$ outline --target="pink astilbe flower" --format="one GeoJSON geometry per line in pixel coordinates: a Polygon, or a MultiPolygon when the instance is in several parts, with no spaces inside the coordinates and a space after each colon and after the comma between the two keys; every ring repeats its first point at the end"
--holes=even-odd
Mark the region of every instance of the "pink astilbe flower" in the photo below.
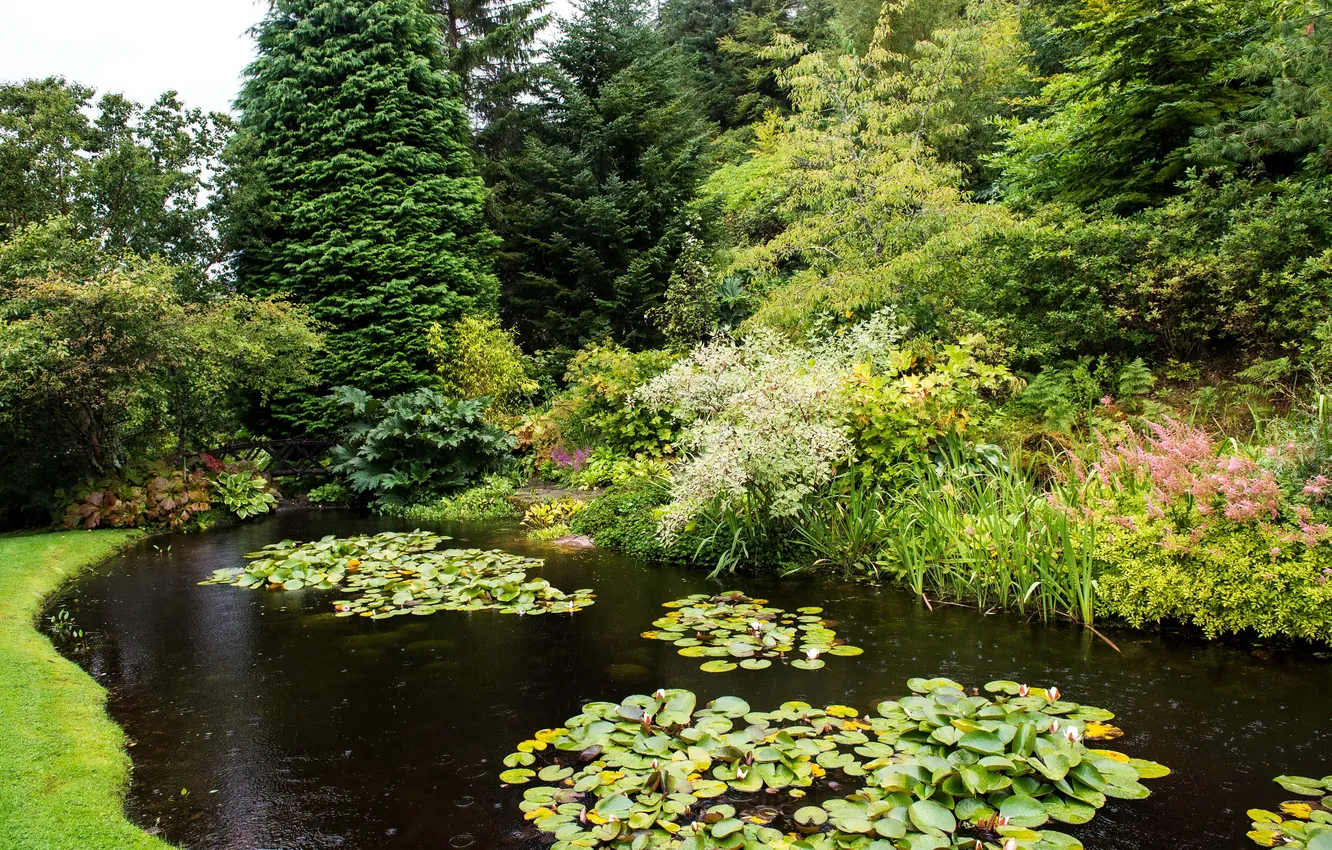
{"type": "Polygon", "coordinates": [[[1196,543],[1219,517],[1237,524],[1265,523],[1277,518],[1282,494],[1273,474],[1248,457],[1218,454],[1212,438],[1203,430],[1169,418],[1163,424],[1151,424],[1151,436],[1132,434],[1114,445],[1102,440],[1100,461],[1086,473],[1117,490],[1131,490],[1143,494],[1145,512],[1150,519],[1174,518],[1177,524],[1191,527],[1190,541],[1196,543]]]}
{"type": "Polygon", "coordinates": [[[561,467],[571,469],[576,472],[580,471],[585,468],[593,450],[590,446],[575,450],[572,454],[557,446],[551,450],[551,461],[561,467]]]}
{"type": "Polygon", "coordinates": [[[1326,475],[1316,475],[1308,480],[1303,488],[1303,493],[1315,501],[1320,501],[1325,498],[1332,486],[1332,483],[1326,475]]]}

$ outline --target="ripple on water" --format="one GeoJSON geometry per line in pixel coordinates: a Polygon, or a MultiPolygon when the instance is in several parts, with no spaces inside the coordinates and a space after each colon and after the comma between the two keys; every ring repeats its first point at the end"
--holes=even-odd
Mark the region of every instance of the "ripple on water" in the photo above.
{"type": "MultiPolygon", "coordinates": [[[[99,639],[78,661],[110,689],[110,711],[136,743],[128,809],[139,824],[156,825],[170,842],[196,850],[273,847],[435,850],[440,847],[539,848],[520,839],[522,787],[500,788],[501,759],[538,729],[557,727],[587,703],[667,687],[690,688],[704,701],[730,693],[766,709],[794,699],[871,710],[881,699],[903,696],[908,677],[946,675],[972,687],[997,678],[1057,685],[1076,701],[1111,709],[1126,733],[1117,748],[1176,768],[1144,801],[1112,802],[1092,824],[1067,830],[1100,850],[1203,850],[1243,846],[1247,807],[1275,808],[1287,795],[1270,780],[1281,773],[1323,775],[1332,771],[1332,726],[1326,722],[1332,663],[1313,655],[1202,641],[1187,629],[1155,634],[1103,629],[1124,653],[1069,627],[1029,627],[1021,618],[937,605],[932,613],[908,594],[831,582],[732,576],[727,585],[788,609],[815,604],[863,654],[816,672],[775,665],[766,671],[707,674],[639,637],[670,599],[722,589],[700,572],[639,562],[598,549],[571,554],[528,542],[508,528],[462,525],[433,527],[463,547],[497,548],[548,559],[541,575],[562,589],[595,588],[597,604],[574,616],[517,617],[443,612],[407,622],[328,617],[327,606],[338,592],[298,591],[286,596],[196,583],[270,542],[412,529],[419,525],[343,511],[283,511],[271,519],[174,540],[169,562],[144,545],[79,580],[78,626],[99,639]],[[219,789],[203,809],[162,789],[219,789]]],[[[759,793],[734,801],[742,807],[788,807],[787,799],[759,793]]]]}

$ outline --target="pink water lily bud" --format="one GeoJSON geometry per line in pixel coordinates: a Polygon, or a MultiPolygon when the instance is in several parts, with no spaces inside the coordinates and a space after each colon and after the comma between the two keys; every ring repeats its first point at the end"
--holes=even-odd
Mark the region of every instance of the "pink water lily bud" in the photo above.
{"type": "Polygon", "coordinates": [[[1017,840],[1013,837],[1008,837],[1003,846],[1003,850],[1016,850],[1017,846],[1017,840]]]}
{"type": "Polygon", "coordinates": [[[655,699],[664,699],[666,695],[665,688],[659,688],[654,694],[655,699]]]}
{"type": "Polygon", "coordinates": [[[1027,697],[1030,692],[1030,687],[1026,684],[1022,684],[1019,688],[1018,693],[1020,697],[1027,697]]]}
{"type": "Polygon", "coordinates": [[[1007,826],[1010,822],[1008,817],[1004,816],[997,816],[995,820],[995,826],[1000,827],[1007,826]]]}
{"type": "Polygon", "coordinates": [[[1056,720],[1052,720],[1050,729],[1051,733],[1058,733],[1060,726],[1059,722],[1056,720]]]}
{"type": "Polygon", "coordinates": [[[1065,732],[1065,736],[1070,743],[1078,743],[1081,739],[1081,735],[1075,727],[1068,727],[1065,732]]]}
{"type": "Polygon", "coordinates": [[[819,651],[817,647],[810,647],[806,653],[808,659],[812,661],[817,659],[819,655],[819,651]]]}
{"type": "Polygon", "coordinates": [[[1056,687],[1052,687],[1047,691],[1050,701],[1058,701],[1060,696],[1060,690],[1056,687]]]}

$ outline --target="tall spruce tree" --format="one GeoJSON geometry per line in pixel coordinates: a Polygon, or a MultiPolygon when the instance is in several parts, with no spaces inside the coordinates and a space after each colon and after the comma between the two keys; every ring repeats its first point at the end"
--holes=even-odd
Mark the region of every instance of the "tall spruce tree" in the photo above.
{"type": "Polygon", "coordinates": [[[477,144],[489,157],[516,146],[521,140],[509,118],[522,100],[531,90],[530,70],[537,51],[537,38],[551,19],[546,11],[548,0],[431,0],[431,8],[440,18],[448,68],[460,78],[465,104],[477,123],[477,144]]]}
{"type": "Polygon", "coordinates": [[[493,216],[505,244],[497,266],[504,289],[503,312],[529,348],[575,346],[587,340],[608,337],[633,345],[652,344],[660,335],[647,313],[660,302],[684,240],[679,213],[692,198],[706,170],[703,153],[711,129],[684,84],[680,56],[664,46],[641,4],[631,0],[587,0],[573,20],[563,23],[536,100],[524,107],[525,146],[493,167],[493,216]]]}
{"type": "Polygon", "coordinates": [[[328,327],[325,350],[315,365],[320,384],[295,400],[283,413],[298,426],[317,431],[330,424],[330,407],[323,397],[330,386],[353,385],[381,397],[427,385],[434,381],[426,334],[433,323],[450,324],[465,312],[495,309],[497,286],[489,265],[495,241],[483,222],[484,186],[475,173],[468,124],[457,79],[446,71],[438,22],[423,0],[277,0],[257,30],[258,52],[238,100],[243,131],[234,148],[233,170],[242,185],[228,187],[228,196],[244,207],[226,216],[235,225],[237,286],[247,293],[284,293],[304,304],[328,327]]]}

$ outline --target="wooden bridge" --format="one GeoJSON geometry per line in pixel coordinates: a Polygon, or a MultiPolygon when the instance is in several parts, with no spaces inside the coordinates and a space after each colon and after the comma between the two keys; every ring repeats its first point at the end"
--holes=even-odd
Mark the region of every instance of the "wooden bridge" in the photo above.
{"type": "Polygon", "coordinates": [[[267,454],[270,461],[263,471],[271,477],[326,477],[332,474],[322,463],[331,448],[337,444],[333,441],[304,438],[291,438],[229,444],[206,452],[200,452],[199,456],[208,455],[219,460],[240,460],[258,462],[267,454]]]}

